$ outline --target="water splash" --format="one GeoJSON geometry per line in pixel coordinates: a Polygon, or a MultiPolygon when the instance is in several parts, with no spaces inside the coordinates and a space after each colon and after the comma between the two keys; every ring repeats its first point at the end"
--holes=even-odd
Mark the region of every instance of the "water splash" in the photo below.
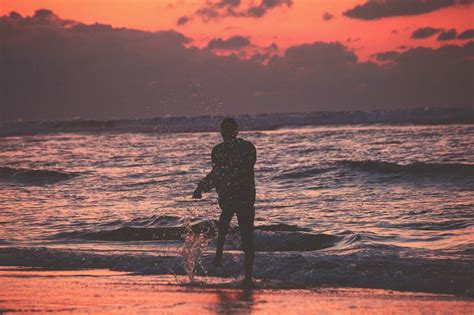
{"type": "Polygon", "coordinates": [[[196,210],[194,207],[190,207],[188,211],[190,215],[190,217],[184,219],[183,223],[185,227],[184,243],[181,250],[181,254],[183,261],[183,266],[190,282],[194,282],[195,276],[199,267],[206,276],[208,273],[202,262],[203,254],[206,248],[215,239],[211,236],[210,229],[216,229],[215,224],[212,220],[211,223],[207,228],[198,232],[194,232],[192,228],[192,218],[196,218],[196,210]]]}

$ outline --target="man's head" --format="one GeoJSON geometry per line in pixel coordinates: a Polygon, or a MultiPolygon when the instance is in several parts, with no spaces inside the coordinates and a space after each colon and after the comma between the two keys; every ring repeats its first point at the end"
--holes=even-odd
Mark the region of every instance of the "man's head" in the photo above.
{"type": "Polygon", "coordinates": [[[231,118],[227,118],[223,119],[220,125],[220,131],[223,138],[225,140],[236,138],[238,134],[238,128],[237,124],[235,120],[231,118]]]}

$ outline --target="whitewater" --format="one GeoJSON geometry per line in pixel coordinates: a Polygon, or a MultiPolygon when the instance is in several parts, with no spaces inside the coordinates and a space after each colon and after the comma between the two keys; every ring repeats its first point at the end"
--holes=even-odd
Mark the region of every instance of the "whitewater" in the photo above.
{"type": "MultiPolygon", "coordinates": [[[[256,248],[255,277],[278,287],[350,286],[474,295],[474,126],[470,124],[407,124],[403,125],[385,124],[299,125],[267,123],[269,130],[245,130],[240,136],[254,143],[257,149],[256,179],[257,189],[255,242],[256,248]]],[[[243,258],[235,219],[226,246],[223,268],[216,270],[212,267],[216,220],[219,214],[215,192],[206,195],[202,201],[191,200],[196,183],[210,170],[210,151],[220,140],[218,132],[183,129],[160,132],[161,127],[130,130],[115,125],[97,129],[97,124],[68,128],[66,121],[60,127],[43,124],[9,125],[0,138],[0,265],[46,267],[51,269],[102,268],[146,274],[186,275],[230,279],[241,276],[243,258]]]]}

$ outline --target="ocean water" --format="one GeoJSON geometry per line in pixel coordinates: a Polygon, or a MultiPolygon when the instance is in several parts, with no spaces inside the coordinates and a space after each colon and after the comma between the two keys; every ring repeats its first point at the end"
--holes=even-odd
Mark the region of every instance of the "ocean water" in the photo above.
{"type": "MultiPolygon", "coordinates": [[[[243,132],[240,136],[253,142],[257,148],[256,180],[257,188],[255,243],[256,247],[255,277],[274,286],[287,287],[342,286],[367,287],[474,295],[474,125],[380,125],[307,126],[243,132]]],[[[243,256],[239,248],[239,234],[234,227],[228,238],[223,268],[216,270],[212,267],[216,220],[219,215],[215,191],[198,201],[190,199],[196,183],[210,171],[210,153],[213,146],[221,141],[217,132],[188,133],[75,131],[0,137],[0,265],[17,265],[53,268],[105,268],[149,274],[169,274],[219,278],[238,278],[243,272],[243,256]]]]}

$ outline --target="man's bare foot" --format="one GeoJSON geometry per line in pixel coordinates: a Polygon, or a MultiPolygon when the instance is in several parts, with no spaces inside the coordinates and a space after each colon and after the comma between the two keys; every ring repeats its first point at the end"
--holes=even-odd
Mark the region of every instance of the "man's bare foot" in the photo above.
{"type": "Polygon", "coordinates": [[[213,264],[214,268],[218,268],[222,266],[222,256],[220,255],[216,255],[213,261],[213,264]]]}

